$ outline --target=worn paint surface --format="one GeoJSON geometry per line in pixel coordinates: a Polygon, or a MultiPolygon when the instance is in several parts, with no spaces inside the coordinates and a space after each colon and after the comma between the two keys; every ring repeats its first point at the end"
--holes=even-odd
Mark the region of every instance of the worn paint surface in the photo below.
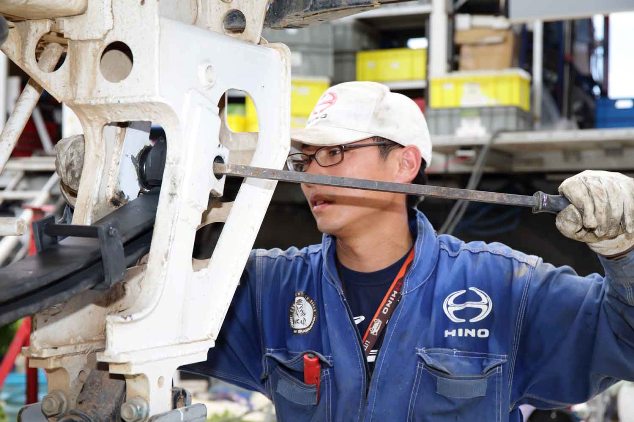
{"type": "MultiPolygon", "coordinates": [[[[203,359],[218,333],[277,182],[265,180],[246,179],[232,205],[207,210],[210,193],[221,195],[225,178],[215,179],[212,167],[216,156],[229,161],[234,145],[241,163],[281,169],[289,149],[290,101],[289,49],[279,45],[258,46],[267,4],[265,0],[234,0],[230,5],[224,2],[99,0],[87,2],[85,12],[72,16],[57,17],[53,9],[48,19],[16,21],[2,50],[34,80],[75,112],[83,128],[84,150],[73,224],[90,224],[134,196],[136,167],[133,159],[145,144],[149,123],[162,126],[167,136],[167,157],[151,250],[145,264],[128,271],[125,283],[108,292],[88,292],[37,315],[31,345],[27,352],[35,366],[47,368],[50,385],[66,394],[74,406],[83,382],[100,361],[109,363],[110,372],[125,376],[128,397],[138,396],[148,401],[151,415],[171,410],[171,378],[177,366],[203,359]],[[248,92],[260,113],[261,130],[255,142],[252,135],[228,134],[218,102],[230,88],[248,92]],[[194,271],[191,257],[195,231],[203,220],[224,222],[224,229],[210,260],[194,271]],[[56,71],[44,72],[34,59],[39,40],[53,30],[62,38],[66,58],[56,71]],[[226,33],[222,18],[231,7],[245,15],[245,31],[226,33]],[[110,57],[106,71],[130,71],[120,82],[110,82],[102,72],[102,51],[119,47],[120,53],[110,57]],[[197,49],[183,48],[195,44],[197,49]]],[[[61,166],[70,172],[77,171],[69,164],[61,166]]]]}

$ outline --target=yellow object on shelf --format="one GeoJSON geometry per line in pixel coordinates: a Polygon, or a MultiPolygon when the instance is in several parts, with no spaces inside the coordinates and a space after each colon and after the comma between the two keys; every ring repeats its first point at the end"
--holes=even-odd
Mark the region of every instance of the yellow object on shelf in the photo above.
{"type": "Polygon", "coordinates": [[[494,106],[515,106],[530,112],[530,75],[522,69],[509,69],[498,71],[454,72],[441,77],[431,79],[430,102],[430,107],[438,109],[446,108],[494,106]]]}
{"type": "Polygon", "coordinates": [[[291,123],[290,125],[291,129],[303,129],[306,125],[308,118],[307,116],[303,116],[291,115],[291,123]]]}
{"type": "Polygon", "coordinates": [[[291,83],[291,115],[300,116],[304,115],[308,117],[321,96],[330,86],[330,82],[328,79],[317,78],[313,79],[293,79],[291,83]]]}
{"type": "MultiPolygon", "coordinates": [[[[290,115],[290,125],[291,129],[302,129],[305,127],[308,117],[303,115],[299,116],[295,115],[290,115]]],[[[259,130],[257,119],[250,119],[249,121],[248,115],[245,121],[244,130],[242,131],[249,132],[258,132],[259,130]]],[[[255,117],[255,114],[251,115],[255,117]]]]}
{"type": "Polygon", "coordinates": [[[227,124],[230,130],[234,132],[243,132],[247,131],[246,128],[247,124],[245,115],[235,114],[227,114],[227,124]]]}
{"type": "MultiPolygon", "coordinates": [[[[330,85],[328,79],[322,78],[308,78],[306,79],[293,79],[291,82],[291,128],[303,128],[310,113],[323,93],[327,90],[330,85]]],[[[258,132],[257,113],[253,102],[248,96],[246,99],[246,116],[245,131],[250,132],[258,132]]]]}
{"type": "Polygon", "coordinates": [[[245,132],[258,132],[258,124],[257,113],[255,107],[255,105],[251,99],[247,96],[245,101],[246,105],[245,118],[245,132]]]}
{"type": "Polygon", "coordinates": [[[419,49],[400,48],[396,49],[390,49],[366,51],[357,52],[356,71],[357,80],[362,80],[382,82],[417,80],[422,80],[426,79],[427,73],[427,49],[419,49]]]}

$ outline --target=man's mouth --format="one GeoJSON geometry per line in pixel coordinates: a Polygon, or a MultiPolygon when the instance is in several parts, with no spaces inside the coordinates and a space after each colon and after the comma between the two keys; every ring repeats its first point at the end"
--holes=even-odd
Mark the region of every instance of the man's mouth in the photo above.
{"type": "Polygon", "coordinates": [[[330,205],[334,202],[328,198],[320,195],[313,195],[310,199],[310,205],[312,210],[314,211],[318,211],[323,209],[330,205]]]}

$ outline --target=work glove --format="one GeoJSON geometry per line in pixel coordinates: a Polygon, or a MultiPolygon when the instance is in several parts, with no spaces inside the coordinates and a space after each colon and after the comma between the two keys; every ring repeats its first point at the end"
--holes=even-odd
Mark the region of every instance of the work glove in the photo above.
{"type": "Polygon", "coordinates": [[[556,220],[556,226],[564,236],[580,241],[586,242],[592,250],[601,255],[611,257],[623,254],[634,247],[634,179],[619,173],[603,171],[585,171],[565,180],[559,187],[559,192],[572,203],[558,214],[556,220]]]}
{"type": "Polygon", "coordinates": [[[84,135],[76,135],[70,137],[61,139],[55,146],[56,157],[55,161],[56,171],[60,178],[60,189],[67,203],[74,207],[75,204],[84,162],[84,135]]]}

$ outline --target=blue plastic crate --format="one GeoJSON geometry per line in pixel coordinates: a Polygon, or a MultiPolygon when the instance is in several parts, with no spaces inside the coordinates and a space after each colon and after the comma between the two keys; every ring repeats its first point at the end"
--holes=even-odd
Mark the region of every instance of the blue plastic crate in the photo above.
{"type": "Polygon", "coordinates": [[[634,127],[634,99],[620,99],[616,100],[605,98],[601,98],[596,100],[596,128],[615,128],[634,127]]]}

